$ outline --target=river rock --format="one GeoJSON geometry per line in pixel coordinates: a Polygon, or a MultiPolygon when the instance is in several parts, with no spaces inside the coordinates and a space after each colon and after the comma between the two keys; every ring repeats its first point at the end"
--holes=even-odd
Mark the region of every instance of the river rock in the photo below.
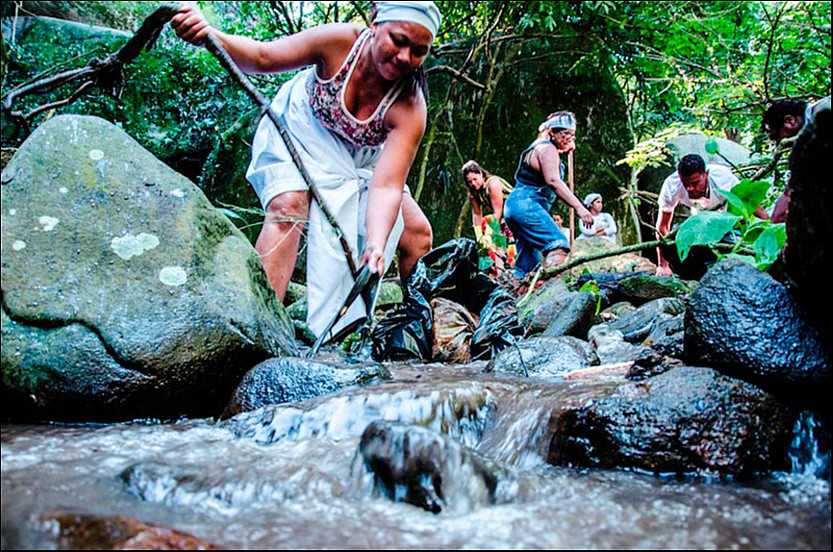
{"type": "Polygon", "coordinates": [[[685,311],[685,304],[677,298],[663,298],[646,303],[631,313],[609,324],[611,328],[622,332],[625,340],[634,343],[644,341],[657,323],[665,319],[669,316],[679,315],[685,311]]]}
{"type": "Polygon", "coordinates": [[[354,365],[343,365],[303,358],[286,357],[269,359],[252,368],[243,378],[235,391],[223,416],[227,418],[243,412],[248,412],[272,404],[300,402],[337,391],[347,387],[377,383],[390,377],[385,367],[380,364],[354,365]]]}
{"type": "Polygon", "coordinates": [[[567,335],[583,339],[587,337],[587,332],[592,325],[594,321],[598,303],[597,297],[587,291],[580,291],[569,296],[569,300],[559,312],[549,321],[545,330],[542,335],[549,337],[555,337],[567,335]]]}
{"type": "Polygon", "coordinates": [[[613,364],[634,361],[646,347],[632,344],[625,340],[624,335],[621,331],[611,328],[609,324],[600,324],[592,327],[588,333],[588,339],[590,343],[594,348],[602,364],[613,364]]]}
{"type": "Polygon", "coordinates": [[[98,516],[84,513],[68,512],[56,512],[40,516],[39,521],[46,530],[53,532],[60,545],[66,549],[91,550],[218,550],[223,548],[188,534],[164,526],[149,524],[128,516],[98,516]]]}
{"type": "MultiPolygon", "coordinates": [[[[646,258],[634,253],[627,253],[587,262],[572,269],[568,272],[572,277],[577,278],[586,271],[592,273],[619,272],[648,272],[652,273],[656,271],[656,265],[646,258]]],[[[576,240],[571,253],[572,258],[613,250],[620,247],[604,237],[597,236],[588,239],[576,240]]]]}
{"type": "Polygon", "coordinates": [[[586,368],[599,363],[599,359],[593,352],[589,344],[573,337],[567,336],[559,337],[536,337],[518,342],[516,346],[508,347],[500,352],[489,364],[485,371],[518,376],[547,379],[560,377],[570,372],[586,368]]]}
{"type": "Polygon", "coordinates": [[[403,292],[398,280],[385,280],[381,283],[376,300],[376,306],[382,308],[387,308],[402,303],[403,299],[403,292]]]}
{"type": "Polygon", "coordinates": [[[58,116],[41,125],[21,147],[2,174],[2,295],[2,376],[4,397],[18,399],[5,415],[79,421],[217,414],[240,378],[250,368],[266,358],[297,351],[289,319],[270,288],[257,253],[229,220],[216,211],[193,184],[164,165],[114,125],[96,117],[58,116]]]}
{"type": "Polygon", "coordinates": [[[570,295],[570,291],[565,283],[560,278],[552,278],[544,283],[530,295],[528,299],[519,302],[518,315],[518,321],[524,328],[534,324],[533,328],[541,328],[536,331],[543,331],[547,325],[547,312],[560,309],[563,305],[564,297],[570,295]]]}
{"type": "Polygon", "coordinates": [[[672,277],[662,277],[647,275],[638,275],[621,280],[614,295],[616,301],[624,301],[639,306],[653,300],[668,297],[677,297],[690,294],[693,290],[694,286],[685,281],[672,277]]]}
{"type": "Polygon", "coordinates": [[[790,427],[786,413],[773,397],[751,384],[724,376],[708,368],[680,367],[645,381],[621,385],[580,406],[554,410],[550,422],[551,440],[547,462],[557,465],[611,468],[632,468],[657,473],[713,472],[730,475],[746,475],[784,468],[790,427]]]}
{"type": "Polygon", "coordinates": [[[610,322],[617,320],[634,311],[635,307],[629,303],[625,302],[618,302],[605,309],[599,313],[598,317],[601,323],[610,322]]]}
{"type": "Polygon", "coordinates": [[[655,324],[644,343],[661,354],[678,358],[682,358],[684,354],[684,314],[674,315],[674,316],[663,314],[655,324]]]}
{"type": "Polygon", "coordinates": [[[601,295],[602,303],[602,307],[606,308],[614,302],[618,300],[615,296],[619,285],[622,281],[635,276],[644,275],[649,275],[649,272],[612,272],[584,273],[579,276],[576,281],[577,285],[581,286],[591,281],[595,281],[601,295]]]}
{"type": "Polygon", "coordinates": [[[697,362],[713,367],[727,374],[753,382],[765,388],[780,391],[798,386],[805,390],[812,391],[829,385],[831,377],[830,343],[824,343],[820,329],[809,323],[806,311],[799,303],[793,290],[745,262],[733,260],[723,260],[710,269],[692,296],[685,320],[685,360],[689,363],[697,362]]]}
{"type": "Polygon", "coordinates": [[[305,301],[307,293],[306,286],[302,284],[290,281],[287,288],[283,303],[287,306],[292,305],[300,301],[305,301]]]}
{"type": "Polygon", "coordinates": [[[361,438],[357,458],[361,458],[364,470],[373,474],[374,491],[392,500],[405,502],[436,514],[444,510],[461,513],[469,511],[477,506],[504,502],[513,491],[513,483],[506,473],[489,460],[447,436],[416,425],[406,425],[390,422],[376,421],[368,425],[361,438]]]}

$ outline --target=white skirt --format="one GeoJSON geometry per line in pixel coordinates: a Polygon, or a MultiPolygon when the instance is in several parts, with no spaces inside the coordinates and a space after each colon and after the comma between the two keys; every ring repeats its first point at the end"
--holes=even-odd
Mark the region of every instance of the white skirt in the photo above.
{"type": "MultiPolygon", "coordinates": [[[[304,165],[328,208],[340,225],[357,264],[364,245],[365,223],[369,182],[383,146],[359,148],[346,143],[318,122],[310,107],[306,84],[313,75],[314,67],[300,72],[281,87],[271,105],[290,135],[304,165]]],[[[344,302],[354,282],[340,242],[314,199],[310,207],[307,240],[307,275],[308,326],[317,336],[321,333],[344,302]]],[[[275,196],[292,191],[307,191],[306,186],[277,130],[267,116],[263,116],[253,139],[251,161],[246,176],[258,195],[265,211],[275,196]]],[[[385,267],[390,265],[404,227],[401,208],[385,248],[385,267]]],[[[359,297],[332,331],[336,332],[367,313],[363,300],[359,297]]]]}

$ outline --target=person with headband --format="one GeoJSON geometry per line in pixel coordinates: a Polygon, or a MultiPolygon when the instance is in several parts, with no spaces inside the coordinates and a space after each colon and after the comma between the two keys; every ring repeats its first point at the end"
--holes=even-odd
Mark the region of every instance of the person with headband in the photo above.
{"type": "MultiPolygon", "coordinates": [[[[432,234],[430,223],[407,191],[405,182],[426,126],[428,88],[422,67],[441,23],[441,13],[431,1],[377,2],[369,29],[343,23],[321,25],[272,42],[262,42],[213,30],[194,3],[183,4],[171,23],[179,38],[200,46],[210,31],[245,73],[273,73],[305,68],[281,87],[272,105],[291,137],[310,176],[344,232],[359,265],[368,264],[375,273],[384,274],[398,245],[400,276],[405,279],[419,258],[431,248],[432,234]]],[[[282,301],[297,258],[302,222],[308,220],[307,249],[307,274],[308,326],[317,334],[323,330],[351,289],[353,279],[338,239],[316,204],[310,202],[310,194],[276,128],[264,116],[252,142],[252,158],[247,173],[267,215],[256,244],[270,283],[282,301]]],[[[366,314],[366,308],[359,298],[334,329],[333,333],[366,314]]]]}
{"type": "Polygon", "coordinates": [[[585,197],[584,204],[593,217],[594,222],[592,226],[588,227],[581,225],[581,234],[575,239],[586,239],[597,236],[602,236],[609,240],[615,244],[616,240],[617,226],[612,216],[608,213],[602,213],[603,206],[602,197],[599,193],[590,193],[585,197]]]}
{"type": "Polygon", "coordinates": [[[576,119],[571,112],[562,111],[551,114],[539,127],[537,139],[522,152],[515,175],[516,186],[505,203],[504,214],[506,222],[515,239],[516,247],[515,276],[521,278],[543,261],[545,268],[563,263],[570,250],[570,243],[549,213],[556,196],[560,198],[576,211],[583,224],[589,227],[593,225],[593,217],[564,182],[564,165],[559,156],[575,149],[576,119]]]}

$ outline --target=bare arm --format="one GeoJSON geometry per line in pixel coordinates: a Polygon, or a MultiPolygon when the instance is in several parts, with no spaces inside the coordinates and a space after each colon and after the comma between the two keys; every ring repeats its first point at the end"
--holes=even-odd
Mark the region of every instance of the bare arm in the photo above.
{"type": "Polygon", "coordinates": [[[386,118],[392,127],[370,182],[366,222],[366,244],[359,263],[369,265],[373,271],[380,274],[384,273],[384,250],[397,216],[401,204],[404,185],[425,129],[427,110],[424,99],[419,93],[416,98],[398,102],[392,106],[386,118]]]}
{"type": "Polygon", "coordinates": [[[468,189],[467,192],[468,198],[471,205],[472,213],[472,223],[476,233],[479,231],[482,223],[482,209],[479,203],[473,196],[471,192],[468,189]]]}
{"type": "Polygon", "coordinates": [[[266,42],[257,41],[246,37],[227,34],[212,28],[196,6],[189,3],[183,3],[178,14],[170,21],[179,38],[196,45],[202,45],[207,35],[212,32],[234,61],[245,73],[269,73],[286,71],[314,64],[318,67],[320,74],[329,75],[328,59],[333,66],[334,52],[348,48],[358,34],[358,27],[345,24],[334,24],[318,26],[281,39],[276,41],[266,42]]]}
{"type": "Polygon", "coordinates": [[[570,190],[560,177],[560,160],[557,148],[546,145],[535,147],[534,152],[537,156],[541,171],[547,183],[553,187],[558,197],[560,198],[573,208],[586,226],[592,227],[593,223],[593,219],[591,214],[570,190]]]}
{"type": "MultiPolygon", "coordinates": [[[[669,212],[660,210],[656,228],[657,234],[660,239],[666,236],[670,231],[671,223],[673,219],[673,211],[669,212]]],[[[660,276],[669,276],[673,275],[668,262],[663,256],[661,248],[657,247],[658,266],[656,274],[660,276]]]]}
{"type": "Polygon", "coordinates": [[[493,177],[488,181],[486,183],[489,194],[491,204],[495,218],[500,222],[503,218],[503,186],[498,178],[493,177]]]}

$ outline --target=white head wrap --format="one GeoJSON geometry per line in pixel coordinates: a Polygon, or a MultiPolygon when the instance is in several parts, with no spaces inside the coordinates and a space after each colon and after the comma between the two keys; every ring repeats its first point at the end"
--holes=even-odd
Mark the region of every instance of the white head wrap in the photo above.
{"type": "Polygon", "coordinates": [[[597,199],[602,199],[602,198],[601,194],[595,193],[590,193],[585,197],[584,202],[585,207],[589,208],[592,203],[597,199]]]}
{"type": "Polygon", "coordinates": [[[548,128],[558,128],[570,130],[576,130],[576,121],[573,115],[565,112],[561,112],[548,119],[539,126],[538,133],[548,128]]]}
{"type": "Polygon", "coordinates": [[[400,21],[417,23],[430,31],[433,37],[435,37],[441,24],[442,18],[440,13],[433,1],[381,1],[376,3],[376,15],[374,22],[380,22],[400,21]]]}

